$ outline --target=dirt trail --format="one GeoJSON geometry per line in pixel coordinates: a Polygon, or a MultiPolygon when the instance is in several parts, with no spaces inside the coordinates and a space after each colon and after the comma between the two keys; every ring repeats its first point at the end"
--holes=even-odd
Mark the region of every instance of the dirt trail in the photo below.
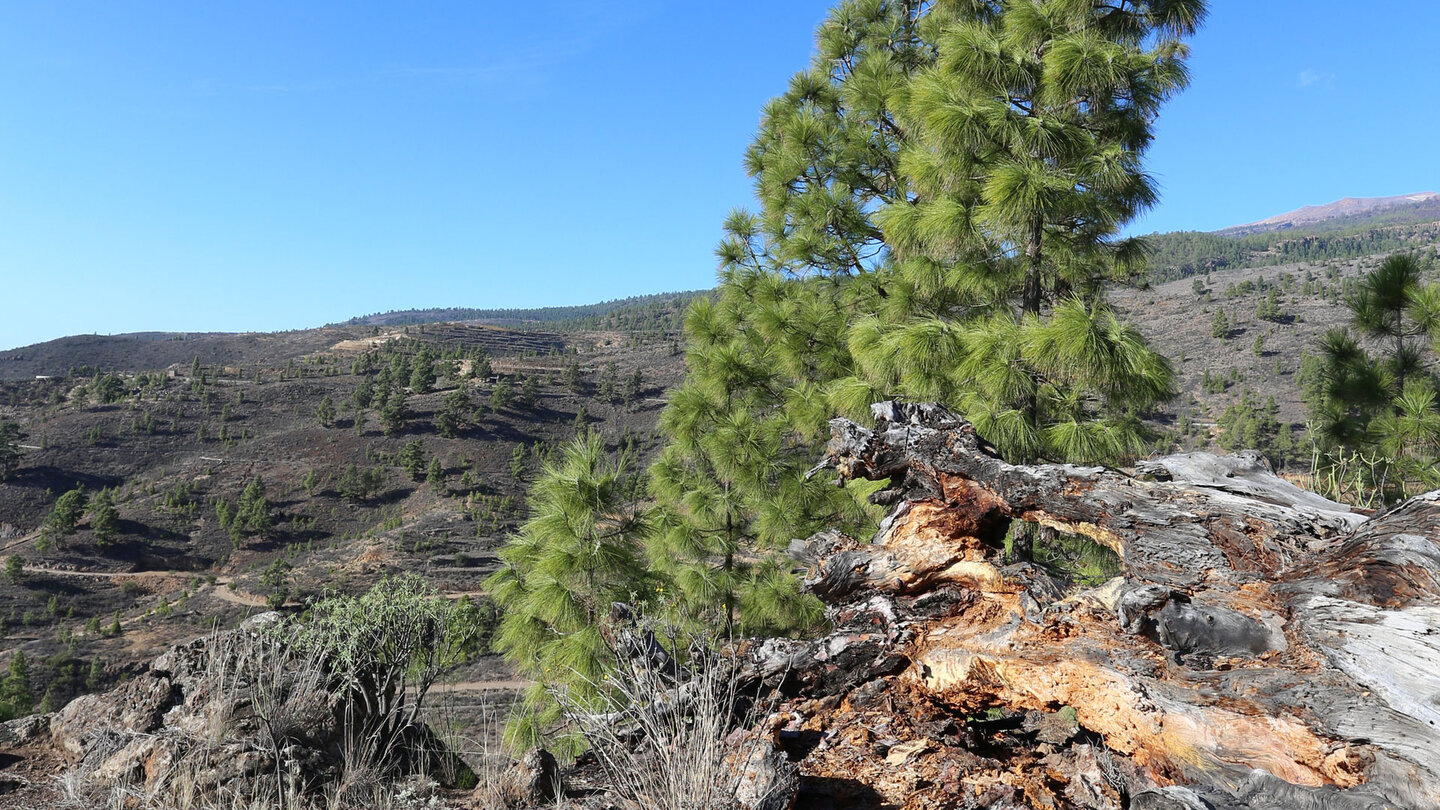
{"type": "Polygon", "coordinates": [[[487,691],[517,691],[526,689],[533,685],[532,681],[520,679],[495,679],[497,680],[465,681],[453,683],[437,683],[430,687],[430,693],[478,692],[487,691]]]}
{"type": "Polygon", "coordinates": [[[233,604],[250,607],[269,607],[266,599],[256,595],[240,592],[229,587],[233,580],[228,577],[218,577],[212,590],[213,595],[222,600],[233,604]]]}
{"type": "Polygon", "coordinates": [[[61,576],[76,576],[84,578],[112,579],[129,578],[136,578],[144,576],[177,576],[178,572],[151,571],[147,572],[100,572],[50,568],[41,566],[23,565],[23,572],[61,576]]]}
{"type": "MultiPolygon", "coordinates": [[[[28,573],[61,576],[70,576],[94,579],[117,579],[166,578],[194,576],[193,572],[181,571],[103,572],[53,568],[31,565],[23,565],[23,572],[28,573]]],[[[252,607],[265,607],[267,603],[264,597],[230,589],[233,578],[228,576],[218,576],[213,581],[211,589],[217,598],[233,604],[252,607]]],[[[488,593],[484,590],[468,590],[466,591],[444,591],[443,596],[454,601],[463,598],[484,598],[488,593]]]]}

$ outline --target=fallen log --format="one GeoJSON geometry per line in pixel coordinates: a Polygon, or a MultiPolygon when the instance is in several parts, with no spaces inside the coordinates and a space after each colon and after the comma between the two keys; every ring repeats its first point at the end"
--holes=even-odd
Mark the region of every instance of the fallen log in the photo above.
{"type": "Polygon", "coordinates": [[[1427,494],[1373,517],[1321,498],[1275,476],[1258,455],[1185,454],[1142,463],[1131,473],[1101,467],[1009,464],[963,420],[937,406],[882,403],[874,407],[875,429],[836,419],[821,470],[834,469],[841,483],[856,478],[890,481],[877,500],[892,507],[875,537],[863,541],[827,531],[791,548],[811,568],[805,586],[826,602],[834,631],[821,640],[770,640],[751,653],[751,668],[792,695],[773,726],[802,766],[801,805],[863,807],[1435,808],[1440,798],[1440,496],[1427,494]],[[1061,573],[1007,556],[1005,538],[1016,522],[1090,540],[1116,553],[1122,574],[1099,587],[1079,588],[1061,573]]]}

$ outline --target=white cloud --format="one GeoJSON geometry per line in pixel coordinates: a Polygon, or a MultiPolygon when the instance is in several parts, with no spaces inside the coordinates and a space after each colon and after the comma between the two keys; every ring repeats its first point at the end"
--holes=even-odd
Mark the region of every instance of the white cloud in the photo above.
{"type": "Polygon", "coordinates": [[[1335,73],[1323,72],[1308,68],[1299,72],[1297,82],[1299,87],[1303,88],[1312,86],[1323,82],[1327,82],[1335,78],[1335,73]]]}

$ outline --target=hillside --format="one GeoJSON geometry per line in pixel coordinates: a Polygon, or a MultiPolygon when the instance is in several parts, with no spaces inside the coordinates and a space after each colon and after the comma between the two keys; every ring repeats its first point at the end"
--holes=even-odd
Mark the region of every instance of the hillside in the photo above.
{"type": "MultiPolygon", "coordinates": [[[[126,677],[170,642],[234,623],[269,604],[298,605],[330,589],[359,593],[386,572],[417,571],[452,595],[484,601],[482,582],[497,567],[496,549],[525,516],[525,488],[556,447],[583,429],[599,431],[613,450],[630,449],[642,466],[656,446],[655,426],[665,391],[679,380],[684,361],[670,343],[603,331],[560,335],[464,324],[440,324],[405,328],[334,327],[277,334],[76,337],[5,353],[0,388],[0,419],[16,420],[27,434],[21,468],[0,489],[0,556],[19,559],[23,567],[0,590],[0,653],[25,652],[36,694],[54,705],[126,677]],[[70,534],[42,529],[57,497],[76,487],[114,492],[120,531],[107,544],[86,516],[70,534]],[[268,530],[239,524],[247,489],[257,480],[264,489],[268,530]],[[429,391],[413,370],[422,355],[435,357],[429,391]],[[384,390],[404,407],[398,419],[378,403],[384,390]],[[566,382],[565,368],[573,364],[581,379],[566,382]]],[[[483,656],[451,677],[476,687],[451,696],[477,712],[516,690],[497,657],[483,656]]]]}
{"type": "MultiPolygon", "coordinates": [[[[0,352],[0,380],[23,380],[43,375],[61,377],[74,373],[86,377],[96,371],[135,371],[168,368],[173,365],[189,366],[196,357],[209,366],[233,368],[250,367],[275,367],[325,353],[348,356],[366,348],[405,334],[404,330],[384,329],[374,326],[333,326],[315,329],[270,333],[191,333],[145,332],[115,335],[78,335],[0,352]]],[[[561,341],[552,334],[470,327],[452,327],[448,337],[435,336],[440,340],[451,340],[468,348],[479,348],[494,354],[521,353],[548,353],[561,347],[561,341]]]]}

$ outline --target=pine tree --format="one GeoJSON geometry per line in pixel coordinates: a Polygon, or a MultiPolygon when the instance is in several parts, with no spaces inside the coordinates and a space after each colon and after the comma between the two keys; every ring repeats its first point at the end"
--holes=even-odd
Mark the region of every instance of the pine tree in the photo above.
{"type": "Polygon", "coordinates": [[[269,531],[272,525],[270,513],[271,505],[266,496],[266,489],[262,479],[257,476],[251,480],[242,493],[234,516],[231,523],[232,537],[238,540],[240,536],[264,534],[269,531]]]}
{"type": "Polygon", "coordinates": [[[21,455],[19,444],[25,437],[25,433],[20,429],[19,425],[11,421],[0,419],[0,483],[8,480],[18,466],[21,455]]]}
{"type": "Polygon", "coordinates": [[[838,489],[803,480],[836,413],[866,420],[870,403],[887,397],[940,401],[965,415],[1012,460],[1117,461],[1148,450],[1150,436],[1139,416],[1173,394],[1173,369],[1103,299],[1108,282],[1133,278],[1143,269],[1143,244],[1120,236],[1121,228],[1155,199],[1140,164],[1159,105],[1185,84],[1183,37],[1204,17],[1200,0],[1115,4],[1070,0],[1017,4],[879,3],[855,1],[837,5],[819,31],[815,62],[766,108],[746,162],[763,209],[758,216],[737,210],[724,223],[718,291],[694,303],[686,319],[687,377],[661,418],[668,445],[651,474],[662,512],[651,558],[687,592],[691,604],[740,604],[740,621],[758,628],[804,617],[804,603],[774,598],[794,584],[767,550],[826,525],[862,532],[874,515],[862,503],[865,487],[838,489]]]}
{"type": "Polygon", "coordinates": [[[651,487],[658,497],[657,532],[649,548],[653,567],[674,581],[685,609],[693,618],[717,612],[724,623],[740,622],[749,632],[779,632],[806,627],[819,617],[819,605],[792,586],[785,599],[759,599],[756,563],[774,559],[780,545],[831,522],[854,523],[859,518],[851,491],[810,486],[804,479],[810,448],[785,441],[787,424],[781,400],[763,404],[756,392],[765,391],[764,379],[770,376],[764,355],[751,356],[711,320],[720,314],[706,302],[693,307],[687,320],[691,372],[684,385],[672,392],[660,424],[669,442],[651,469],[651,487]]]}
{"type": "Polygon", "coordinates": [[[30,714],[35,702],[29,683],[28,663],[23,651],[17,650],[10,660],[8,674],[0,683],[0,717],[11,718],[30,714]]]}
{"type": "Polygon", "coordinates": [[[433,390],[436,377],[433,358],[427,346],[416,355],[409,379],[409,386],[415,394],[426,394],[433,390]]]}
{"type": "Polygon", "coordinates": [[[641,395],[644,387],[644,378],[641,370],[638,366],[626,380],[623,393],[623,400],[625,405],[630,406],[634,405],[641,395]]]}
{"type": "Polygon", "coordinates": [[[383,431],[386,436],[393,436],[403,431],[410,415],[404,392],[396,392],[389,395],[380,411],[380,415],[383,431]]]}
{"type": "Polygon", "coordinates": [[[412,480],[417,481],[421,480],[425,472],[425,462],[423,448],[419,440],[415,440],[406,444],[399,454],[398,462],[412,480]]]}
{"type": "Polygon", "coordinates": [[[330,397],[326,394],[322,399],[316,409],[315,415],[318,422],[322,427],[329,427],[333,423],[336,416],[336,412],[334,404],[330,397]]]}
{"type": "Polygon", "coordinates": [[[586,391],[584,378],[578,361],[572,361],[566,365],[562,372],[561,378],[564,385],[577,395],[583,395],[586,391]]]}
{"type": "Polygon", "coordinates": [[[356,411],[362,411],[373,403],[375,392],[375,385],[372,379],[367,376],[361,378],[352,392],[351,401],[356,411]]]}
{"type": "Polygon", "coordinates": [[[471,405],[468,392],[464,384],[447,394],[443,401],[441,411],[435,416],[435,426],[438,433],[443,437],[450,438],[457,436],[464,420],[464,416],[470,409],[471,405]]]}
{"type": "Polygon", "coordinates": [[[1320,340],[1321,368],[1306,397],[1311,416],[1312,435],[1322,449],[1380,453],[1389,461],[1389,479],[1401,481],[1386,497],[1402,497],[1415,489],[1440,486],[1436,465],[1440,457],[1440,382],[1427,364],[1425,344],[1440,341],[1440,284],[1424,283],[1422,265],[1409,254],[1395,254],[1362,279],[1354,296],[1347,302],[1356,336],[1347,329],[1329,330],[1320,340]],[[1365,349],[1367,344],[1376,348],[1373,354],[1365,349]]]}
{"type": "Polygon", "coordinates": [[[97,545],[103,548],[109,545],[118,533],[119,527],[119,514],[114,502],[114,492],[108,488],[102,488],[91,502],[91,516],[90,525],[97,545]]]}
{"type": "Polygon", "coordinates": [[[1120,237],[1120,228],[1157,199],[1141,164],[1159,107],[1187,84],[1182,37],[1191,33],[1206,12],[1203,0],[1114,4],[1081,0],[967,6],[939,25],[936,62],[916,72],[898,118],[907,135],[899,165],[910,194],[877,213],[895,260],[880,269],[889,294],[872,322],[862,321],[851,335],[869,380],[918,398],[936,394],[954,403],[1009,459],[1118,460],[1148,449],[1148,435],[1135,415],[1173,396],[1173,369],[1104,303],[1105,284],[1135,278],[1144,268],[1144,243],[1120,237]]]}
{"type": "Polygon", "coordinates": [[[619,386],[618,366],[614,361],[610,361],[605,364],[601,372],[598,388],[597,397],[601,402],[612,403],[618,400],[620,391],[619,386]]]}
{"type": "Polygon", "coordinates": [[[476,357],[472,359],[471,372],[472,377],[483,379],[487,379],[493,375],[493,370],[488,357],[483,350],[477,350],[476,357]]]}
{"type": "Polygon", "coordinates": [[[70,534],[74,532],[76,525],[84,513],[88,502],[88,498],[82,485],[63,494],[58,498],[52,510],[45,520],[45,526],[62,534],[70,534]]]}
{"type": "Polygon", "coordinates": [[[1257,307],[1256,315],[1257,319],[1275,322],[1285,320],[1280,308],[1278,289],[1271,287],[1266,296],[1257,307]]]}
{"type": "Polygon", "coordinates": [[[432,457],[429,464],[426,476],[426,483],[434,494],[441,495],[445,494],[446,488],[446,478],[444,468],[438,457],[432,457]]]}
{"type": "Polygon", "coordinates": [[[494,643],[521,674],[537,680],[506,728],[507,740],[519,750],[536,743],[561,718],[549,688],[569,689],[574,699],[584,702],[612,662],[599,625],[615,601],[633,602],[648,592],[639,549],[649,527],[627,484],[627,460],[607,458],[602,440],[593,433],[570,441],[558,462],[544,466],[529,495],[532,516],[501,550],[502,568],[485,585],[504,612],[494,643]]]}
{"type": "Polygon", "coordinates": [[[1224,340],[1228,338],[1231,330],[1231,324],[1223,309],[1217,308],[1211,324],[1211,336],[1217,339],[1224,340]]]}
{"type": "Polygon", "coordinates": [[[537,378],[532,375],[523,376],[519,393],[516,398],[516,402],[522,409],[532,410],[536,407],[539,395],[539,384],[537,378]]]}
{"type": "Polygon", "coordinates": [[[491,410],[496,413],[509,407],[514,398],[513,390],[507,380],[501,378],[492,389],[489,402],[491,410]]]}
{"type": "Polygon", "coordinates": [[[336,489],[341,498],[350,502],[356,502],[367,494],[362,491],[362,478],[357,466],[352,463],[346,466],[337,482],[336,489]]]}

